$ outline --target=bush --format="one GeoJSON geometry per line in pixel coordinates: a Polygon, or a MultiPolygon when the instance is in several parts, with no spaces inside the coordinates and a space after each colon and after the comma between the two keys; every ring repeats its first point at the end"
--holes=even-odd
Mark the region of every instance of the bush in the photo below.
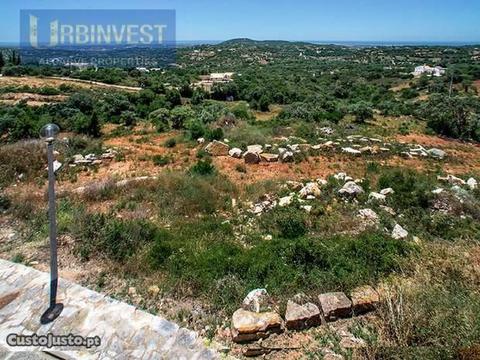
{"type": "Polygon", "coordinates": [[[480,109],[480,102],[477,98],[471,97],[465,97],[457,96],[451,97],[435,95],[422,105],[418,115],[426,120],[429,127],[439,134],[455,138],[466,139],[472,139],[480,142],[480,119],[479,115],[480,109]]]}
{"type": "Polygon", "coordinates": [[[78,240],[76,249],[82,258],[88,260],[93,253],[102,255],[116,261],[123,262],[136,253],[138,249],[147,243],[154,240],[156,229],[151,223],[141,220],[120,220],[104,214],[91,214],[82,209],[78,209],[73,217],[74,221],[70,230],[73,236],[78,240]]]}
{"type": "Polygon", "coordinates": [[[154,155],[152,158],[153,163],[157,166],[165,166],[172,162],[172,161],[171,157],[167,156],[159,155],[154,155]]]}
{"type": "Polygon", "coordinates": [[[435,180],[426,175],[424,175],[412,170],[398,169],[387,169],[380,177],[378,181],[378,187],[381,189],[390,187],[394,189],[395,193],[388,197],[388,201],[397,207],[403,209],[421,208],[425,209],[429,207],[433,198],[432,192],[435,180]]]}
{"type": "Polygon", "coordinates": [[[277,208],[262,217],[261,221],[266,230],[266,231],[287,239],[293,239],[305,235],[308,230],[305,212],[301,211],[294,207],[289,207],[287,208],[277,208]]]}
{"type": "Polygon", "coordinates": [[[174,148],[176,146],[177,142],[175,138],[170,138],[164,143],[165,147],[170,148],[174,148]]]}
{"type": "Polygon", "coordinates": [[[355,104],[351,105],[349,109],[349,113],[355,116],[355,118],[356,122],[360,123],[364,123],[365,121],[373,118],[373,110],[372,106],[368,103],[362,101],[355,104]]]}
{"type": "Polygon", "coordinates": [[[0,211],[5,211],[9,209],[11,205],[11,200],[5,195],[0,193],[0,211]]]}
{"type": "Polygon", "coordinates": [[[196,140],[199,138],[203,137],[206,131],[206,128],[202,122],[198,120],[194,120],[187,123],[186,128],[189,134],[189,138],[192,140],[196,140]]]}
{"type": "Polygon", "coordinates": [[[222,128],[217,128],[213,129],[209,129],[207,130],[205,135],[207,139],[207,140],[211,141],[216,140],[223,140],[224,138],[224,133],[222,128]]]}
{"type": "Polygon", "coordinates": [[[44,141],[34,140],[36,141],[23,141],[13,144],[2,146],[0,148],[0,186],[6,186],[15,181],[19,175],[23,174],[24,181],[45,174],[44,170],[46,163],[46,149],[44,141]]]}
{"type": "Polygon", "coordinates": [[[78,133],[88,135],[97,138],[101,136],[101,126],[96,112],[91,115],[85,115],[81,113],[77,113],[73,119],[73,129],[78,133]]]}
{"type": "Polygon", "coordinates": [[[194,295],[203,294],[218,305],[232,309],[251,288],[266,287],[272,295],[290,296],[299,291],[316,294],[320,291],[349,290],[358,285],[376,281],[379,277],[400,269],[401,259],[411,252],[412,248],[408,243],[396,241],[386,236],[374,234],[364,234],[356,238],[338,236],[326,239],[318,239],[302,237],[294,239],[274,239],[270,241],[262,241],[248,248],[235,244],[232,240],[232,226],[211,219],[204,219],[188,224],[179,224],[167,233],[162,233],[150,250],[148,256],[150,265],[155,269],[161,268],[167,272],[172,286],[186,281],[194,295]],[[232,287],[225,286],[226,279],[233,279],[236,286],[232,287]]]}
{"type": "Polygon", "coordinates": [[[208,157],[203,160],[201,159],[196,162],[189,170],[190,174],[204,176],[211,175],[215,174],[216,170],[212,162],[211,158],[208,157]]]}

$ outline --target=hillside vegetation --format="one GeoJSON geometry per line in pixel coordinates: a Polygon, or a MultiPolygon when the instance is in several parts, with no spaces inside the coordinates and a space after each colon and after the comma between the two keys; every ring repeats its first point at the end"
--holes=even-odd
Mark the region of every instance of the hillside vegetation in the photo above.
{"type": "Polygon", "coordinates": [[[238,345],[234,318],[246,295],[254,289],[267,289],[267,310],[285,318],[289,300],[320,305],[328,322],[302,331],[289,330],[266,338],[261,344],[277,350],[264,355],[268,358],[320,358],[337,355],[347,359],[474,359],[480,357],[480,145],[480,100],[476,84],[480,79],[477,47],[352,47],[238,39],[215,45],[179,48],[176,66],[162,71],[110,68],[77,70],[7,62],[3,68],[0,89],[0,257],[48,270],[45,144],[36,138],[45,123],[56,122],[62,131],[54,146],[60,167],[57,176],[60,275],[172,319],[226,345],[232,355],[240,355],[249,345],[238,345]],[[352,311],[346,319],[330,321],[318,295],[341,291],[351,299],[359,287],[373,288],[379,299],[366,315],[352,311]],[[411,75],[416,65],[444,66],[446,73],[440,77],[411,75]],[[52,75],[140,88],[133,90],[56,80],[52,75]],[[208,73],[235,73],[207,89],[198,85],[208,73]]]}

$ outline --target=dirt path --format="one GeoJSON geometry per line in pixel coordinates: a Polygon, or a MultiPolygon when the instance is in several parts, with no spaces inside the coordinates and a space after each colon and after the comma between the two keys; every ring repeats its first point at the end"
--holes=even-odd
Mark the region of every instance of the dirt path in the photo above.
{"type": "Polygon", "coordinates": [[[42,77],[26,76],[18,77],[2,76],[0,79],[0,86],[19,86],[42,87],[50,86],[51,87],[58,87],[63,84],[74,85],[80,88],[85,88],[89,89],[96,88],[105,88],[116,89],[126,91],[136,92],[142,89],[139,87],[134,87],[110,84],[93,81],[63,77],[42,77]]]}
{"type": "Polygon", "coordinates": [[[60,80],[62,81],[80,83],[86,84],[93,85],[106,88],[111,88],[130,91],[139,91],[143,89],[140,87],[123,86],[123,85],[108,84],[100,82],[95,81],[78,79],[65,77],[45,77],[48,79],[60,80]]]}

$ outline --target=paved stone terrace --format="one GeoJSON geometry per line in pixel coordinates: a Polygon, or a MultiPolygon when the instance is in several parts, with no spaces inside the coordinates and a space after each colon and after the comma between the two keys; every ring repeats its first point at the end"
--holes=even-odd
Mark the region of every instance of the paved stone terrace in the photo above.
{"type": "Polygon", "coordinates": [[[6,338],[9,333],[42,335],[48,333],[56,335],[66,335],[99,336],[102,342],[100,347],[88,350],[84,348],[74,351],[70,349],[35,349],[49,351],[63,358],[72,359],[216,359],[220,356],[212,349],[206,347],[205,341],[192,331],[182,328],[172,322],[137,309],[134,307],[67,281],[59,280],[58,300],[64,304],[64,309],[60,317],[53,323],[41,326],[39,319],[41,315],[48,306],[49,284],[49,274],[22,265],[0,260],[0,358],[24,358],[46,359],[51,357],[40,352],[24,357],[19,353],[6,355],[8,351],[32,350],[32,348],[11,348],[6,343],[6,338]]]}

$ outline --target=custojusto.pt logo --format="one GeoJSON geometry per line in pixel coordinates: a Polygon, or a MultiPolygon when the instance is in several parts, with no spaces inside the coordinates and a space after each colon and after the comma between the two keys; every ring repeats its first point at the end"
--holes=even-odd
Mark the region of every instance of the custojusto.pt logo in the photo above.
{"type": "Polygon", "coordinates": [[[21,46],[36,49],[61,47],[102,46],[100,47],[116,46],[175,46],[175,10],[20,10],[20,40],[21,46]]]}

